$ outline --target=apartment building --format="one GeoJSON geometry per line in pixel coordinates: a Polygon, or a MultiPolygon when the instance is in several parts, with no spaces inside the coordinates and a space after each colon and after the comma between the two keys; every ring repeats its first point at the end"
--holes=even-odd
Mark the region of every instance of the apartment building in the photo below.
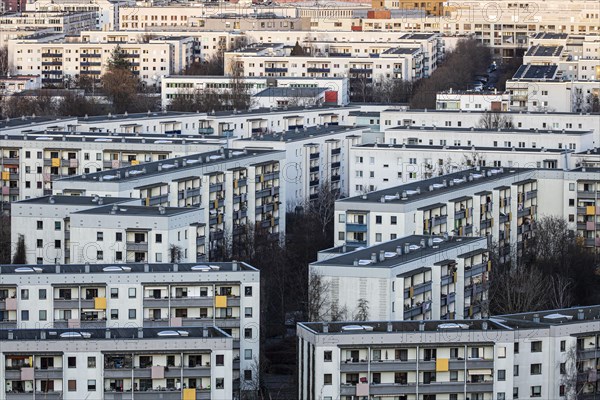
{"type": "MultiPolygon", "coordinates": [[[[24,130],[20,133],[2,135],[2,144],[0,148],[0,169],[2,173],[1,181],[3,202],[12,202],[51,194],[54,181],[63,177],[92,173],[127,166],[134,166],[153,161],[165,160],[171,157],[182,156],[220,149],[227,142],[217,136],[205,140],[197,134],[193,136],[180,137],[173,134],[155,134],[143,133],[143,128],[149,128],[148,120],[141,124],[129,119],[120,123],[109,119],[107,123],[93,124],[89,121],[78,126],[75,121],[70,128],[92,125],[91,132],[65,131],[42,131],[30,132],[24,130]],[[106,132],[94,132],[100,126],[105,126],[106,132]],[[113,123],[117,128],[112,128],[113,123]]],[[[190,132],[192,125],[198,124],[201,116],[192,115],[191,122],[186,122],[187,118],[183,117],[178,121],[170,120],[168,124],[160,122],[153,126],[163,129],[184,128],[190,132]]],[[[53,129],[62,129],[56,125],[53,129]]]]}
{"type": "Polygon", "coordinates": [[[401,144],[372,144],[354,145],[349,152],[350,165],[348,173],[350,185],[348,193],[351,196],[358,196],[364,193],[384,189],[408,182],[413,182],[462,170],[470,169],[476,166],[500,167],[543,168],[562,170],[573,169],[581,164],[580,157],[575,157],[572,150],[560,149],[503,147],[451,146],[420,144],[413,145],[401,144]]]}
{"type": "Polygon", "coordinates": [[[446,92],[440,92],[436,94],[436,110],[472,111],[483,112],[487,111],[494,112],[504,112],[509,111],[510,99],[510,94],[506,92],[499,94],[496,90],[488,92],[464,91],[454,91],[451,89],[446,92]]]}
{"type": "Polygon", "coordinates": [[[596,370],[600,348],[597,306],[570,309],[552,310],[533,313],[498,316],[480,320],[432,321],[325,322],[298,323],[297,327],[298,343],[298,398],[303,400],[314,399],[337,399],[370,398],[416,400],[434,399],[449,400],[479,399],[484,400],[518,398],[564,399],[573,397],[593,398],[599,394],[596,370]]]}
{"type": "MultiPolygon", "coordinates": [[[[361,302],[368,301],[368,320],[412,320],[480,318],[487,315],[489,275],[491,264],[488,260],[487,239],[482,237],[437,237],[418,235],[410,235],[365,248],[345,247],[336,249],[309,266],[309,271],[320,275],[328,288],[324,296],[330,300],[329,309],[346,310],[347,314],[341,318],[351,319],[359,313],[361,302]]],[[[331,318],[331,311],[325,309],[321,311],[326,318],[331,318]]]]}
{"type": "MultiPolygon", "coordinates": [[[[498,148],[512,148],[551,149],[586,150],[594,147],[600,137],[600,133],[592,130],[567,129],[563,130],[543,129],[502,128],[496,129],[452,127],[399,126],[385,130],[380,142],[390,144],[454,146],[476,146],[498,148]]],[[[383,120],[385,126],[391,120],[383,120]]]]}
{"type": "Polygon", "coordinates": [[[234,398],[232,383],[233,338],[217,327],[179,329],[119,327],[104,329],[67,330],[46,328],[33,329],[0,330],[0,339],[7,345],[0,348],[1,366],[0,382],[4,388],[0,394],[0,400],[10,400],[22,398],[113,400],[138,398],[143,399],[217,399],[226,400],[234,398]]]}
{"type": "Polygon", "coordinates": [[[81,75],[99,79],[107,70],[109,61],[114,50],[118,45],[131,65],[131,71],[147,84],[159,87],[161,76],[182,72],[194,59],[194,39],[189,37],[166,37],[147,39],[140,37],[134,42],[121,43],[107,42],[90,42],[83,40],[81,36],[67,37],[63,35],[53,35],[37,38],[23,38],[9,41],[8,46],[9,62],[18,74],[41,74],[43,84],[63,85],[66,79],[73,79],[81,75]]]}
{"type": "Polygon", "coordinates": [[[84,30],[94,29],[96,25],[96,12],[91,11],[73,12],[33,12],[23,10],[16,12],[0,16],[0,25],[3,31],[5,30],[9,31],[15,29],[24,30],[31,34],[38,30],[45,31],[51,27],[54,34],[61,33],[69,35],[75,35],[84,30]]]}
{"type": "Polygon", "coordinates": [[[405,184],[353,197],[337,200],[335,208],[335,243],[338,247],[344,244],[372,245],[403,236],[414,234],[434,235],[487,236],[489,241],[497,244],[503,260],[508,261],[511,254],[518,256],[526,246],[535,229],[535,221],[542,216],[556,216],[565,218],[569,228],[581,239],[584,246],[593,249],[600,244],[598,229],[597,169],[584,167],[569,171],[500,167],[478,167],[471,171],[462,171],[420,181],[405,184]]]}
{"type": "Polygon", "coordinates": [[[31,2],[25,5],[26,10],[32,12],[65,12],[69,13],[80,12],[95,12],[97,16],[95,28],[104,31],[109,31],[118,29],[118,22],[119,8],[125,6],[135,4],[130,0],[119,0],[115,1],[103,0],[83,1],[61,0],[43,0],[39,1],[31,2]]]}
{"type": "MultiPolygon", "coordinates": [[[[306,77],[280,77],[276,78],[258,77],[243,77],[244,84],[249,94],[253,96],[269,88],[283,88],[287,89],[296,88],[327,88],[327,91],[335,93],[335,104],[345,106],[349,104],[349,92],[348,79],[343,77],[329,78],[316,77],[312,78],[306,77]]],[[[171,101],[180,96],[188,96],[198,91],[202,91],[207,90],[219,93],[225,93],[232,89],[232,82],[230,77],[205,76],[173,75],[164,77],[161,81],[161,103],[163,109],[167,109],[171,101]]],[[[251,105],[251,108],[262,108],[254,100],[251,105]]],[[[332,96],[327,100],[334,100],[332,96]]],[[[286,97],[294,98],[291,95],[286,97]]]]}
{"type": "MultiPolygon", "coordinates": [[[[289,77],[347,77],[351,79],[361,79],[367,83],[384,78],[394,78],[406,80],[415,80],[425,76],[424,51],[416,45],[412,47],[404,47],[392,45],[380,53],[368,53],[344,55],[335,53],[324,56],[313,55],[309,56],[290,56],[291,47],[286,47],[282,44],[254,44],[240,50],[225,53],[225,68],[226,74],[230,74],[234,64],[240,66],[246,76],[289,77]]],[[[428,75],[435,69],[435,65],[428,65],[428,75]]]]}
{"type": "MultiPolygon", "coordinates": [[[[371,119],[379,120],[384,130],[390,127],[402,126],[431,127],[455,127],[476,128],[481,127],[481,119],[485,116],[485,112],[474,110],[464,111],[408,109],[404,108],[391,108],[387,107],[382,110],[372,111],[371,119]]],[[[600,132],[598,132],[598,116],[594,114],[546,111],[542,112],[532,111],[508,111],[501,114],[514,128],[540,131],[550,129],[556,131],[563,130],[588,130],[594,132],[594,143],[600,143],[600,132]]],[[[361,110],[367,111],[365,106],[361,110]]]]}
{"type": "Polygon", "coordinates": [[[0,92],[4,95],[10,95],[24,91],[29,90],[36,90],[41,88],[41,79],[39,75],[18,75],[16,76],[0,76],[0,92]]]}
{"type": "Polygon", "coordinates": [[[208,152],[111,170],[80,175],[61,179],[54,182],[53,194],[91,195],[134,198],[138,199],[140,205],[171,207],[199,207],[202,217],[190,222],[205,222],[205,236],[196,238],[198,244],[204,243],[208,260],[219,259],[238,252],[249,232],[262,229],[273,240],[279,240],[280,232],[285,232],[285,197],[279,195],[286,191],[286,180],[284,175],[284,152],[258,149],[242,150],[221,148],[220,151],[208,152]]]}
{"type": "Polygon", "coordinates": [[[303,126],[303,117],[295,116],[288,119],[288,129],[280,133],[257,133],[250,138],[234,140],[231,147],[245,149],[251,153],[254,149],[271,149],[285,151],[285,167],[283,173],[286,184],[287,205],[300,204],[305,200],[312,200],[318,198],[322,188],[326,185],[342,194],[348,193],[348,176],[350,156],[349,151],[352,146],[361,143],[363,127],[340,126],[334,120],[311,128],[303,126]]]}
{"type": "MultiPolygon", "coordinates": [[[[66,254],[70,252],[71,228],[70,230],[71,214],[80,211],[98,207],[104,205],[120,204],[124,206],[138,205],[139,201],[127,198],[109,197],[104,198],[85,196],[44,196],[18,202],[11,203],[11,235],[13,246],[10,254],[14,256],[18,240],[21,235],[25,245],[27,261],[32,264],[45,264],[68,263],[66,254]]],[[[73,236],[74,241],[79,241],[79,236],[73,236]]]]}
{"type": "MultiPolygon", "coordinates": [[[[93,339],[98,331],[103,339],[108,330],[131,329],[135,332],[166,332],[159,335],[172,343],[185,339],[177,336],[194,337],[193,333],[216,329],[229,339],[220,342],[228,346],[230,358],[220,371],[228,374],[224,385],[231,391],[232,386],[243,389],[256,371],[254,366],[259,362],[259,345],[260,271],[242,262],[203,264],[145,264],[141,263],[84,265],[44,265],[0,266],[2,279],[0,283],[3,307],[2,313],[2,332],[11,334],[17,339],[23,330],[38,330],[37,341],[42,330],[58,330],[58,335],[68,329],[71,336],[62,336],[76,343],[93,339]],[[73,336],[79,332],[83,337],[73,336]]],[[[181,376],[182,371],[173,365],[166,365],[161,352],[169,348],[170,355],[181,356],[181,352],[198,350],[208,343],[199,337],[188,347],[167,346],[155,347],[148,343],[142,349],[144,355],[157,354],[156,359],[139,368],[174,367],[170,378],[180,378],[178,390],[183,388],[222,389],[215,381],[207,382],[208,370],[196,377],[192,370],[181,376]],[[194,384],[183,378],[204,378],[194,384]]],[[[136,378],[151,378],[149,373],[133,376],[131,369],[139,366],[130,364],[108,369],[129,368],[116,376],[108,374],[104,387],[114,392],[114,396],[125,396],[130,378],[139,385],[133,390],[146,391],[159,386],[166,387],[165,382],[145,382],[146,390],[136,378]],[[125,380],[118,383],[112,382],[115,378],[125,380]]],[[[140,336],[136,333],[125,336],[105,336],[113,340],[111,351],[130,356],[135,352],[128,344],[126,353],[118,343],[120,337],[134,342],[137,338],[156,338],[157,334],[140,336]]],[[[215,360],[203,355],[201,364],[196,358],[195,367],[215,365],[215,360]]],[[[224,400],[233,398],[230,391],[226,397],[216,397],[224,400]]],[[[159,394],[153,393],[144,398],[158,398],[159,394]]],[[[41,378],[46,371],[34,371],[41,378]]],[[[24,380],[13,374],[15,381],[24,380]]],[[[92,372],[101,374],[101,368],[92,372]]],[[[25,351],[33,351],[27,345],[25,351]]],[[[169,387],[177,386],[174,381],[169,387]]],[[[5,367],[6,358],[2,358],[5,367]]]]}

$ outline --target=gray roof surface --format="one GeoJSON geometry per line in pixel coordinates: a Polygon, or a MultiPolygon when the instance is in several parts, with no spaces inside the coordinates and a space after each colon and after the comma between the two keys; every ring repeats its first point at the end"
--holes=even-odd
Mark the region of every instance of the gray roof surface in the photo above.
{"type": "Polygon", "coordinates": [[[130,205],[118,207],[115,205],[107,205],[79,211],[73,214],[109,215],[118,215],[129,216],[152,217],[158,218],[161,217],[170,217],[175,215],[198,211],[198,207],[165,207],[143,206],[142,205],[136,206],[132,206],[130,205]],[[160,213],[161,209],[164,213],[160,213]]]}
{"type": "Polygon", "coordinates": [[[255,94],[254,97],[289,97],[293,98],[302,97],[307,97],[311,98],[319,95],[324,92],[328,90],[328,88],[322,87],[313,88],[305,87],[270,87],[272,88],[267,88],[255,94]]]}
{"type": "MultiPolygon", "coordinates": [[[[15,203],[34,204],[43,204],[66,205],[89,205],[95,207],[99,205],[98,200],[100,197],[94,196],[78,196],[56,195],[45,196],[21,200],[15,203]]],[[[101,197],[102,203],[106,205],[123,202],[131,201],[131,198],[109,197],[101,197]]]]}
{"type": "Polygon", "coordinates": [[[298,129],[298,131],[292,130],[276,133],[258,135],[248,138],[240,139],[240,141],[248,142],[259,141],[295,141],[308,139],[312,137],[324,136],[337,133],[354,131],[354,130],[366,128],[366,127],[357,126],[330,125],[326,126],[320,126],[306,127],[306,129],[298,129]]]}

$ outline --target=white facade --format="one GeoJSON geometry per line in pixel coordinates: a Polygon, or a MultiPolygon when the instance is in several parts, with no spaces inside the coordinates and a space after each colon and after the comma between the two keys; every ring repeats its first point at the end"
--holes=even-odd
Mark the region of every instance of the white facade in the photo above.
{"type": "Polygon", "coordinates": [[[489,111],[500,112],[509,111],[510,97],[509,93],[485,92],[456,92],[451,91],[436,94],[436,110],[474,111],[481,112],[489,111]]]}
{"type": "Polygon", "coordinates": [[[25,75],[21,76],[14,76],[0,77],[0,93],[7,95],[11,95],[20,92],[28,90],[34,90],[41,89],[42,86],[41,81],[41,77],[38,75],[25,75]]]}
{"type": "MultiPolygon", "coordinates": [[[[301,204],[305,200],[314,199],[318,196],[320,187],[325,183],[329,184],[331,189],[339,190],[344,195],[348,193],[348,188],[350,164],[349,150],[352,146],[361,142],[362,128],[338,126],[337,122],[329,121],[330,125],[307,128],[302,127],[302,117],[298,116],[288,121],[289,129],[279,134],[257,134],[250,138],[232,141],[232,146],[236,148],[244,148],[251,152],[253,148],[262,149],[267,148],[285,151],[285,167],[283,175],[286,182],[286,195],[288,207],[301,204]]],[[[326,114],[321,117],[332,117],[326,114]]]]}
{"type": "MultiPolygon", "coordinates": [[[[267,88],[272,86],[288,88],[308,88],[324,87],[337,92],[337,104],[343,106],[348,105],[349,101],[349,95],[348,80],[342,77],[338,78],[305,78],[281,77],[277,78],[257,77],[244,77],[243,79],[250,95],[253,95],[267,88]]],[[[163,109],[166,109],[171,101],[179,95],[193,94],[196,90],[212,90],[219,92],[230,90],[231,86],[231,79],[227,77],[205,76],[195,76],[176,75],[164,77],[161,81],[161,102],[163,109]]],[[[260,107],[262,105],[256,104],[251,104],[252,108],[260,107]]]]}
{"type": "Polygon", "coordinates": [[[573,157],[573,151],[569,150],[532,148],[447,146],[421,144],[415,145],[366,144],[361,146],[355,146],[350,149],[349,178],[349,196],[357,196],[366,192],[384,189],[408,182],[413,182],[448,173],[472,168],[476,166],[500,167],[545,168],[562,170],[578,167],[579,157],[573,157]]]}
{"type": "MultiPolygon", "coordinates": [[[[98,333],[104,338],[106,329],[132,329],[143,332],[178,330],[192,332],[201,332],[219,327],[224,335],[230,335],[237,343],[230,343],[231,358],[218,371],[226,373],[225,388],[219,388],[215,381],[207,382],[202,377],[202,383],[191,387],[216,390],[212,396],[224,400],[233,398],[231,392],[233,381],[241,376],[242,389],[248,384],[244,371],[253,369],[259,358],[260,279],[258,270],[244,263],[211,263],[208,271],[192,270],[198,264],[119,264],[128,269],[116,273],[105,270],[110,264],[97,265],[35,266],[46,272],[42,275],[26,276],[14,271],[15,267],[2,265],[2,301],[7,304],[3,312],[2,327],[10,329],[48,329],[90,332],[94,335],[98,333]]],[[[158,354],[169,346],[152,347],[158,356],[152,366],[167,366],[158,354]]],[[[200,341],[195,339],[193,346],[178,349],[184,351],[202,349],[200,341]]],[[[107,351],[124,352],[113,340],[107,351]]],[[[215,358],[202,361],[202,366],[216,365],[215,358]]],[[[153,387],[167,386],[153,381],[153,387]]],[[[99,398],[107,398],[99,388],[99,398]]],[[[180,338],[168,338],[170,344],[180,338]]],[[[106,378],[120,378],[106,373],[106,378]]],[[[33,351],[30,346],[23,351],[33,351]]],[[[172,378],[182,378],[178,373],[172,378]]],[[[190,373],[184,377],[196,377],[190,373]]],[[[133,348],[127,347],[129,355],[133,348]]],[[[130,375],[119,377],[127,379],[130,375]]],[[[183,381],[177,389],[181,390],[183,381]]]]}
{"type": "Polygon", "coordinates": [[[506,167],[478,167],[474,170],[457,172],[429,179],[405,184],[336,201],[334,238],[336,246],[345,244],[371,245],[411,234],[440,235],[444,233],[471,236],[490,236],[490,240],[497,243],[502,257],[519,257],[523,248],[523,240],[530,238],[537,219],[543,216],[555,216],[566,219],[568,228],[581,238],[583,245],[591,248],[600,247],[599,200],[593,194],[598,185],[598,168],[584,168],[568,171],[561,171],[553,169],[525,169],[506,167]]]}
{"type": "Polygon", "coordinates": [[[269,150],[236,150],[223,148],[219,151],[197,154],[134,166],[70,177],[54,182],[54,194],[96,195],[100,196],[133,198],[138,199],[140,205],[171,207],[199,207],[202,216],[191,222],[206,223],[204,234],[194,239],[198,245],[204,244],[205,253],[196,255],[200,259],[217,260],[236,255],[237,246],[242,244],[249,227],[262,230],[273,240],[279,240],[280,232],[285,232],[285,220],[286,198],[282,195],[286,190],[284,152],[269,150]]]}
{"type": "Polygon", "coordinates": [[[342,248],[340,254],[327,254],[320,260],[309,265],[310,272],[320,275],[328,288],[325,296],[329,301],[321,311],[323,318],[331,319],[330,309],[345,310],[347,314],[340,317],[348,320],[359,319],[360,302],[366,300],[369,308],[366,320],[373,321],[461,319],[485,317],[487,312],[487,293],[492,265],[488,262],[487,240],[483,238],[455,238],[448,240],[417,235],[404,237],[364,249],[342,248]]]}
{"type": "Polygon", "coordinates": [[[600,97],[599,79],[595,77],[595,80],[576,80],[572,81],[554,80],[545,81],[537,80],[525,80],[511,79],[506,82],[506,89],[511,93],[511,102],[510,109],[514,111],[526,111],[570,113],[588,112],[592,111],[592,96],[600,97]]]}
{"type": "Polygon", "coordinates": [[[145,41],[139,39],[134,42],[121,43],[109,42],[97,42],[85,41],[81,37],[67,38],[61,35],[41,38],[25,38],[10,40],[8,44],[9,63],[17,74],[41,74],[43,84],[63,84],[65,79],[73,79],[77,76],[84,75],[98,79],[107,71],[109,61],[115,48],[119,45],[131,65],[131,69],[140,79],[148,84],[160,86],[160,77],[181,72],[193,61],[194,51],[194,39],[187,37],[167,37],[150,39],[145,41]]]}
{"type": "Polygon", "coordinates": [[[597,306],[578,309],[549,310],[537,313],[505,315],[477,321],[467,320],[450,324],[446,321],[433,321],[426,323],[401,321],[383,322],[368,322],[306,323],[298,324],[298,398],[303,400],[321,397],[347,400],[359,396],[375,396],[387,399],[421,400],[433,394],[436,399],[479,399],[484,400],[518,398],[566,399],[578,393],[582,396],[597,394],[597,379],[595,375],[577,374],[577,364],[593,370],[597,357],[599,327],[593,316],[598,312],[597,306]],[[572,388],[567,382],[573,382],[572,388]]]}

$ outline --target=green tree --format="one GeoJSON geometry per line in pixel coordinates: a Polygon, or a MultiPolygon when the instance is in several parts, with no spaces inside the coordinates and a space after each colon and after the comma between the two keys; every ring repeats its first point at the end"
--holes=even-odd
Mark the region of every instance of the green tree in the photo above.
{"type": "Polygon", "coordinates": [[[111,57],[108,62],[109,70],[121,69],[125,69],[130,70],[131,68],[131,64],[126,57],[126,53],[118,44],[113,50],[111,57]]]}

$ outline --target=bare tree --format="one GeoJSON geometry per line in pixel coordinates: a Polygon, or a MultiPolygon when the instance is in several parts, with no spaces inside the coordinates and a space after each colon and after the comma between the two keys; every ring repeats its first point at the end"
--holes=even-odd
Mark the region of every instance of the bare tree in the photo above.
{"type": "Polygon", "coordinates": [[[500,112],[495,112],[485,111],[481,117],[478,126],[481,128],[486,129],[511,128],[513,125],[512,116],[504,114],[500,112]]]}
{"type": "Polygon", "coordinates": [[[322,233],[325,235],[328,229],[332,224],[334,219],[335,205],[335,201],[343,197],[338,189],[332,189],[330,181],[325,181],[320,185],[316,194],[313,199],[308,199],[305,203],[304,207],[306,214],[316,222],[321,229],[322,233]]]}
{"type": "Polygon", "coordinates": [[[576,345],[571,345],[567,350],[565,356],[564,367],[564,371],[561,371],[561,379],[560,383],[565,386],[565,400],[577,400],[578,382],[577,355],[576,345]]]}
{"type": "Polygon", "coordinates": [[[178,263],[181,261],[183,254],[182,249],[179,245],[171,244],[169,248],[170,263],[178,263]]]}
{"type": "Polygon", "coordinates": [[[493,314],[506,314],[517,313],[527,311],[537,311],[545,308],[547,303],[546,299],[546,295],[548,288],[548,284],[543,274],[535,268],[530,268],[523,266],[507,269],[493,269],[490,278],[491,283],[489,296],[490,300],[490,308],[493,314]]]}
{"type": "Polygon", "coordinates": [[[340,307],[337,301],[333,301],[331,304],[330,311],[330,321],[334,322],[337,321],[344,321],[348,320],[348,310],[346,306],[340,307]]]}
{"type": "Polygon", "coordinates": [[[569,277],[559,274],[555,274],[548,277],[549,297],[552,308],[556,309],[567,308],[573,305],[573,299],[572,292],[574,288],[574,281],[569,277]]]}
{"type": "Polygon", "coordinates": [[[331,309],[331,303],[329,297],[329,291],[330,287],[329,282],[325,280],[321,274],[315,271],[309,271],[308,288],[308,301],[307,312],[309,321],[324,321],[330,313],[331,309]]]}
{"type": "Polygon", "coordinates": [[[363,298],[359,298],[357,306],[357,310],[353,318],[356,321],[365,321],[369,320],[369,301],[363,298]]]}
{"type": "Polygon", "coordinates": [[[26,247],[23,235],[19,235],[17,243],[17,246],[16,251],[13,257],[13,264],[27,264],[26,247]]]}
{"type": "Polygon", "coordinates": [[[7,46],[2,46],[4,47],[0,47],[0,76],[7,76],[10,71],[10,69],[8,59],[8,50],[7,46]]]}
{"type": "Polygon", "coordinates": [[[479,152],[473,151],[469,152],[471,153],[467,153],[463,154],[463,157],[462,166],[465,167],[471,168],[477,166],[482,166],[485,160],[485,155],[479,152]]]}

